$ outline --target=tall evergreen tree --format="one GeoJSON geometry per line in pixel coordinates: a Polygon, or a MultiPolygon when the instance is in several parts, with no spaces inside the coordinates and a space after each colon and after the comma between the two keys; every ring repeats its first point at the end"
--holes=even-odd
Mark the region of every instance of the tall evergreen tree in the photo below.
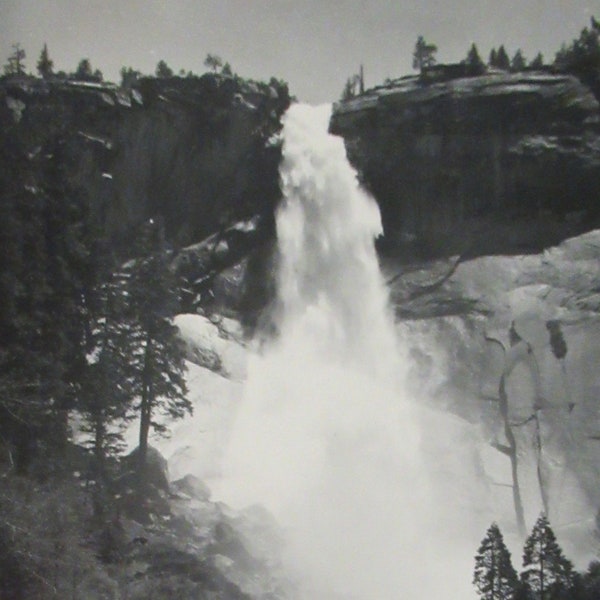
{"type": "Polygon", "coordinates": [[[600,597],[600,562],[594,561],[589,564],[588,569],[582,577],[582,584],[583,592],[581,595],[584,600],[595,600],[600,597]]]}
{"type": "Polygon", "coordinates": [[[353,75],[347,79],[344,88],[342,92],[341,99],[343,101],[349,100],[353,98],[357,95],[357,89],[359,89],[360,83],[358,75],[353,75]]]}
{"type": "Polygon", "coordinates": [[[37,69],[39,74],[42,78],[46,79],[52,75],[53,71],[53,61],[50,59],[48,51],[47,45],[45,42],[37,64],[37,69]]]}
{"type": "Polygon", "coordinates": [[[558,544],[554,533],[546,517],[543,513],[538,519],[531,533],[525,542],[523,560],[523,570],[521,574],[521,579],[530,597],[536,600],[553,600],[561,598],[568,598],[570,593],[574,589],[575,579],[572,563],[563,554],[562,550],[558,544]]]}
{"type": "Polygon", "coordinates": [[[510,553],[506,546],[501,532],[497,524],[493,523],[488,529],[475,557],[475,566],[473,582],[477,590],[478,595],[484,600],[512,600],[516,591],[518,584],[517,574],[511,562],[510,553]]]}
{"type": "Polygon", "coordinates": [[[413,69],[421,71],[425,68],[435,65],[436,63],[435,55],[438,49],[436,45],[427,43],[421,34],[416,41],[413,53],[413,61],[412,63],[413,69]]]}
{"type": "Polygon", "coordinates": [[[590,28],[586,27],[580,32],[579,38],[575,39],[572,43],[568,45],[564,44],[556,54],[555,65],[560,68],[576,72],[583,72],[590,69],[593,70],[600,68],[600,24],[592,15],[590,28]]]}
{"type": "Polygon", "coordinates": [[[476,44],[473,42],[467,54],[467,57],[465,62],[469,69],[472,74],[481,74],[485,70],[485,66],[479,54],[476,44]]]}
{"type": "Polygon", "coordinates": [[[500,69],[506,70],[510,70],[510,60],[506,51],[503,44],[498,48],[497,57],[497,63],[495,66],[500,69]]]}
{"type": "Polygon", "coordinates": [[[84,58],[79,62],[74,75],[77,80],[85,81],[89,81],[93,78],[93,73],[91,63],[88,58],[84,58]]]}
{"type": "Polygon", "coordinates": [[[79,408],[85,419],[84,431],[90,434],[94,458],[96,475],[104,477],[106,457],[117,454],[123,448],[122,432],[125,422],[131,415],[131,406],[133,398],[132,372],[130,363],[133,352],[133,344],[130,336],[131,325],[127,316],[127,304],[128,298],[127,283],[122,274],[116,273],[111,275],[94,290],[96,296],[93,308],[88,306],[89,330],[88,350],[85,373],[81,389],[81,400],[79,408]]]}
{"type": "Polygon", "coordinates": [[[173,77],[174,73],[173,71],[167,64],[164,60],[160,60],[157,64],[155,71],[156,78],[168,78],[173,77]]]}
{"type": "Polygon", "coordinates": [[[186,370],[184,348],[172,319],[179,305],[179,297],[175,277],[169,267],[168,254],[165,248],[163,231],[160,225],[151,220],[146,225],[139,245],[140,255],[133,263],[129,284],[129,302],[134,320],[134,328],[131,333],[136,345],[132,359],[133,381],[139,402],[137,406],[140,417],[139,442],[139,480],[144,483],[150,427],[160,433],[166,430],[156,419],[157,412],[171,419],[183,417],[187,413],[191,414],[192,406],[186,395],[187,391],[184,376],[186,370]]]}
{"type": "Polygon", "coordinates": [[[84,419],[82,430],[90,436],[89,445],[93,454],[93,478],[95,482],[94,506],[96,514],[102,513],[104,505],[103,491],[109,477],[107,469],[107,459],[116,455],[124,448],[122,435],[125,424],[132,416],[133,387],[130,363],[133,352],[133,344],[130,336],[131,324],[127,317],[127,305],[128,299],[126,281],[119,272],[108,276],[106,281],[98,283],[87,297],[88,332],[87,347],[87,360],[80,392],[79,409],[84,419]]]}
{"type": "Polygon", "coordinates": [[[590,26],[583,29],[578,38],[568,45],[564,44],[556,54],[554,65],[559,69],[574,74],[592,89],[598,99],[600,96],[600,22],[592,16],[590,26]]]}
{"type": "Polygon", "coordinates": [[[127,67],[123,66],[120,71],[121,79],[121,87],[125,89],[131,89],[141,77],[141,71],[135,70],[131,67],[127,67]]]}
{"type": "Polygon", "coordinates": [[[510,67],[512,71],[517,72],[523,71],[526,66],[526,61],[521,50],[522,49],[518,49],[512,59],[510,67]]]}
{"type": "Polygon", "coordinates": [[[8,57],[8,63],[4,67],[4,71],[6,75],[22,75],[25,73],[25,69],[24,60],[26,56],[25,50],[21,47],[19,43],[16,43],[12,45],[13,50],[12,54],[8,57]]]}
{"type": "Polygon", "coordinates": [[[497,52],[495,48],[492,48],[489,55],[488,61],[488,65],[493,67],[497,67],[498,66],[497,62],[498,62],[497,56],[497,52]]]}
{"type": "Polygon", "coordinates": [[[223,62],[222,58],[217,55],[209,53],[206,57],[204,61],[204,66],[213,70],[213,72],[217,72],[221,68],[223,67],[223,62]]]}
{"type": "Polygon", "coordinates": [[[4,432],[4,438],[14,441],[17,469],[23,472],[27,470],[32,457],[43,448],[47,454],[50,446],[57,450],[67,442],[67,411],[73,407],[83,359],[82,285],[89,269],[89,253],[85,233],[85,224],[89,217],[87,200],[82,192],[71,187],[68,181],[64,153],[67,145],[59,126],[53,121],[54,115],[43,114],[47,119],[44,131],[30,131],[25,127],[10,138],[13,146],[12,157],[13,173],[3,175],[3,211],[8,221],[3,223],[2,236],[6,252],[2,264],[3,311],[0,317],[1,340],[0,345],[0,427],[4,432]],[[34,143],[43,149],[33,157],[24,157],[16,150],[22,142],[24,152],[34,143]]]}
{"type": "Polygon", "coordinates": [[[538,52],[534,59],[530,62],[529,66],[534,69],[541,69],[544,65],[544,61],[543,56],[541,52],[538,52]]]}

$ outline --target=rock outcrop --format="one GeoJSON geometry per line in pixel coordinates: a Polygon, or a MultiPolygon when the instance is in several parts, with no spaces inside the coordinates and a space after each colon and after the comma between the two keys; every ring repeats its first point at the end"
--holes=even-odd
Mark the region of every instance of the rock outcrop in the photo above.
{"type": "Polygon", "coordinates": [[[481,76],[426,82],[417,77],[407,77],[368,91],[359,97],[335,104],[330,129],[345,138],[348,156],[380,205],[385,233],[385,248],[392,250],[422,251],[426,255],[518,253],[535,251],[597,226],[600,213],[597,200],[600,195],[600,107],[592,92],[573,76],[536,72],[514,74],[495,72],[481,76]]]}
{"type": "Polygon", "coordinates": [[[279,198],[278,169],[280,150],[277,144],[267,142],[280,129],[280,118],[290,102],[287,86],[273,79],[269,84],[259,84],[223,75],[207,74],[192,78],[142,79],[134,89],[125,90],[109,84],[59,80],[46,81],[30,77],[8,78],[0,82],[0,117],[2,144],[8,162],[28,168],[40,153],[52,153],[52,148],[35,146],[40,141],[61,146],[60,167],[66,169],[71,186],[86,193],[100,222],[113,241],[125,246],[130,242],[132,229],[148,218],[163,218],[168,239],[179,247],[195,243],[237,221],[270,212],[279,198]]]}

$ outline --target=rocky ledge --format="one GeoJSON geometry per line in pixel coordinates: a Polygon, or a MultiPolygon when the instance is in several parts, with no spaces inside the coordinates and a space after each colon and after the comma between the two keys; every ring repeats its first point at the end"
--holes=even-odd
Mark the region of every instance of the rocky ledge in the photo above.
{"type": "Polygon", "coordinates": [[[47,184],[47,171],[54,167],[64,170],[70,188],[88,198],[91,210],[97,217],[97,223],[126,255],[133,230],[148,218],[163,219],[167,239],[178,247],[196,243],[240,220],[271,213],[280,195],[278,183],[279,146],[268,142],[281,127],[280,118],[290,102],[287,84],[274,78],[268,83],[255,82],[232,76],[208,73],[199,77],[143,78],[126,90],[112,84],[57,79],[45,80],[27,76],[0,79],[0,155],[15,171],[7,180],[20,193],[34,193],[36,188],[47,184]]]}
{"type": "Polygon", "coordinates": [[[591,90],[573,76],[541,72],[517,73],[491,72],[481,76],[426,81],[419,77],[406,77],[375,88],[356,98],[334,105],[330,131],[344,137],[349,158],[380,205],[385,233],[383,248],[395,253],[419,251],[426,255],[513,253],[533,252],[597,226],[600,215],[600,107],[591,90]]]}

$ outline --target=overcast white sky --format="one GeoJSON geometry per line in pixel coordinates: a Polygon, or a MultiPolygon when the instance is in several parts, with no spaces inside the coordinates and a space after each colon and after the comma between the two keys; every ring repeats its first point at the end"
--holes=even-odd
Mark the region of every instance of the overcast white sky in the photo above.
{"type": "Polygon", "coordinates": [[[177,71],[181,68],[199,73],[204,72],[203,61],[208,52],[219,54],[242,76],[267,79],[272,75],[288,80],[292,91],[302,100],[317,103],[339,98],[346,77],[364,64],[366,84],[370,86],[411,71],[411,52],[418,34],[439,46],[438,62],[450,62],[462,60],[473,40],[486,58],[491,47],[504,43],[511,56],[519,46],[530,59],[540,50],[549,61],[563,41],[570,42],[589,21],[590,15],[600,16],[600,0],[422,0],[418,2],[397,0],[0,0],[0,51],[4,62],[14,42],[20,42],[27,52],[26,67],[33,72],[42,45],[46,41],[57,70],[73,71],[81,58],[86,57],[110,79],[117,80],[120,66],[127,65],[151,74],[160,58],[177,71]]]}

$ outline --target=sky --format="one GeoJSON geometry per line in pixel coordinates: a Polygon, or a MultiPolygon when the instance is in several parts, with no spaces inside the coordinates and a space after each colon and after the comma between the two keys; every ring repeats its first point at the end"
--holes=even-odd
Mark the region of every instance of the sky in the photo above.
{"type": "Polygon", "coordinates": [[[399,0],[0,0],[0,48],[3,64],[10,53],[12,44],[18,42],[27,51],[26,68],[33,72],[42,46],[46,42],[56,70],[74,71],[81,58],[89,58],[94,69],[99,68],[108,80],[119,81],[119,69],[125,65],[152,74],[159,59],[164,59],[176,72],[183,68],[200,74],[206,70],[203,63],[207,53],[219,54],[241,76],[268,80],[272,75],[288,81],[292,92],[303,102],[320,103],[336,100],[340,95],[347,77],[364,65],[365,83],[368,87],[411,72],[411,55],[418,34],[438,46],[437,62],[456,62],[464,58],[472,42],[476,43],[483,58],[487,58],[491,47],[504,44],[510,56],[520,47],[529,60],[540,50],[549,62],[563,42],[570,42],[589,21],[592,14],[600,18],[600,0],[422,0],[415,2],[399,0]]]}

